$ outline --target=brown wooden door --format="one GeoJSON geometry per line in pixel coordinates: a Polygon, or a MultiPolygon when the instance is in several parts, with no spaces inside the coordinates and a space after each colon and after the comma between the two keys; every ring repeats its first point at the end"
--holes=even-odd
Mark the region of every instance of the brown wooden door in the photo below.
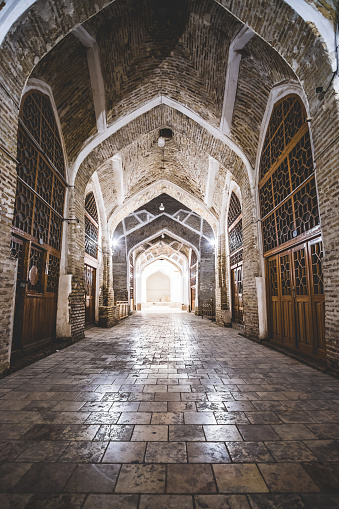
{"type": "Polygon", "coordinates": [[[231,282],[232,293],[232,318],[234,322],[242,324],[243,322],[243,276],[242,278],[243,270],[243,266],[241,265],[231,269],[231,277],[232,283],[231,282]]]}
{"type": "Polygon", "coordinates": [[[292,348],[296,348],[296,335],[295,318],[294,297],[293,274],[291,256],[290,251],[286,251],[277,255],[278,271],[279,272],[278,279],[278,295],[280,315],[281,315],[278,319],[282,320],[279,325],[281,341],[287,346],[292,348]]]}
{"type": "Polygon", "coordinates": [[[13,342],[12,351],[27,347],[38,342],[54,338],[56,333],[57,293],[59,274],[59,258],[49,253],[44,249],[27,240],[13,235],[11,247],[12,255],[18,259],[18,266],[14,323],[13,332],[13,342]]]}
{"type": "Polygon", "coordinates": [[[196,290],[195,288],[191,288],[191,311],[194,312],[195,312],[195,304],[196,294],[196,290]]]}
{"type": "Polygon", "coordinates": [[[290,249],[269,257],[266,263],[268,306],[269,335],[272,340],[289,348],[296,349],[304,354],[325,357],[325,341],[324,324],[325,308],[322,269],[321,265],[323,254],[322,242],[320,238],[300,244],[290,249]]]}
{"type": "Polygon", "coordinates": [[[279,273],[279,263],[278,256],[272,256],[267,261],[267,268],[268,304],[268,311],[269,332],[270,338],[276,341],[282,341],[281,326],[281,307],[280,296],[279,273]]]}
{"type": "Polygon", "coordinates": [[[86,264],[85,265],[84,269],[85,289],[85,326],[91,325],[95,323],[95,297],[96,275],[96,269],[86,264]]]}
{"type": "Polygon", "coordinates": [[[296,329],[297,347],[302,353],[311,354],[313,353],[313,339],[311,291],[309,277],[309,265],[307,244],[305,243],[291,249],[293,264],[294,288],[294,304],[296,320],[296,329]]]}

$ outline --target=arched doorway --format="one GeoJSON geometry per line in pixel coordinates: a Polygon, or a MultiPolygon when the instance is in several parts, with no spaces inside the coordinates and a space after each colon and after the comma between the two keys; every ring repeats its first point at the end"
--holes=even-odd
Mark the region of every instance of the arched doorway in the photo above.
{"type": "Polygon", "coordinates": [[[85,263],[84,267],[85,305],[85,326],[89,326],[95,324],[95,312],[96,290],[97,265],[98,251],[99,222],[97,206],[96,205],[94,193],[92,191],[87,194],[85,201],[85,263]]]}
{"type": "Polygon", "coordinates": [[[239,324],[243,324],[243,251],[242,217],[242,212],[240,200],[233,191],[231,195],[228,216],[229,254],[230,252],[231,285],[232,315],[232,321],[239,324]]]}
{"type": "Polygon", "coordinates": [[[323,251],[314,167],[313,163],[311,143],[305,108],[298,96],[289,95],[277,103],[273,109],[261,155],[259,191],[262,226],[264,255],[266,260],[266,270],[269,336],[272,341],[305,354],[321,357],[325,357],[324,309],[324,291],[322,271],[322,263],[323,251]]]}
{"type": "Polygon", "coordinates": [[[15,208],[12,229],[11,255],[18,260],[15,311],[12,351],[31,346],[33,344],[55,337],[58,287],[59,280],[65,189],[65,167],[62,146],[54,114],[49,97],[37,91],[30,91],[23,98],[20,113],[17,143],[17,182],[15,208]]]}
{"type": "Polygon", "coordinates": [[[161,302],[166,303],[170,303],[171,297],[171,282],[169,277],[165,274],[159,271],[149,276],[146,281],[146,288],[147,302],[152,302],[156,303],[161,302]]]}

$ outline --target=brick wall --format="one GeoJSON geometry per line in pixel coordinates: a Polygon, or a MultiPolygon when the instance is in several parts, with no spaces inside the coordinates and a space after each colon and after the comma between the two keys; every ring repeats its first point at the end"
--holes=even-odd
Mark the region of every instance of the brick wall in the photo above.
{"type": "MultiPolygon", "coordinates": [[[[127,54],[123,45],[119,46],[138,19],[134,19],[120,30],[116,48],[124,48],[123,67],[107,97],[109,120],[117,119],[157,95],[162,86],[165,95],[186,104],[212,125],[219,125],[229,42],[241,26],[239,20],[251,27],[262,39],[255,37],[246,49],[241,67],[232,134],[254,166],[261,122],[270,88],[280,80],[298,81],[302,84],[309,103],[316,169],[325,256],[323,265],[326,303],[326,334],[329,365],[339,371],[339,316],[338,311],[339,261],[337,254],[339,227],[338,130],[339,126],[338,99],[332,87],[326,94],[316,95],[316,86],[327,86],[332,76],[332,70],[322,41],[314,28],[300,19],[288,5],[280,0],[274,3],[257,0],[246,0],[242,2],[202,0],[194,3],[180,47],[171,55],[166,47],[160,68],[155,69],[152,81],[148,72],[149,59],[133,60],[136,49],[131,47],[132,54],[127,54]],[[144,79],[131,82],[129,76],[142,76],[142,61],[146,62],[144,79]],[[245,78],[251,73],[252,81],[245,78]]],[[[202,184],[207,172],[204,163],[207,154],[218,160],[223,168],[228,168],[240,186],[243,196],[244,232],[244,281],[245,327],[249,335],[257,335],[257,306],[254,277],[259,273],[256,228],[253,222],[254,205],[244,167],[230,149],[208,131],[181,113],[167,107],[146,113],[112,136],[91,153],[80,168],[76,183],[77,192],[72,206],[79,218],[83,217],[83,198],[86,184],[92,173],[110,157],[145,138],[145,147],[150,141],[149,134],[152,130],[156,141],[160,119],[176,133],[176,151],[192,149],[192,160],[197,161],[197,165],[185,165],[185,158],[170,156],[176,175],[168,167],[166,177],[202,199],[202,184]]],[[[15,158],[18,106],[25,82],[41,59],[75,26],[90,18],[87,27],[95,33],[105,18],[114,20],[104,11],[97,19],[94,14],[112,3],[112,14],[122,3],[60,0],[57,6],[53,0],[42,0],[35,3],[19,22],[14,25],[0,49],[0,78],[9,93],[0,88],[0,139],[5,149],[15,158]]],[[[86,137],[94,133],[93,110],[89,102],[88,78],[82,48],[74,48],[74,74],[83,70],[83,82],[79,83],[79,96],[77,102],[74,81],[68,89],[72,97],[66,95],[67,84],[73,69],[65,59],[65,69],[71,69],[58,81],[54,74],[47,75],[47,60],[39,65],[36,72],[43,79],[52,79],[62,120],[68,141],[69,161],[73,161],[86,137]],[[86,120],[73,141],[71,125],[79,129],[81,102],[89,106],[83,114],[86,120]],[[67,113],[66,102],[72,107],[67,113]]],[[[0,311],[1,362],[4,367],[9,359],[11,322],[13,314],[14,278],[15,264],[9,259],[10,225],[12,219],[16,177],[15,162],[2,151],[0,155],[1,168],[0,279],[0,311]]],[[[81,282],[83,275],[83,223],[80,232],[70,225],[70,251],[68,269],[73,274],[71,304],[72,334],[82,335],[81,322],[84,312],[81,282]]],[[[134,167],[126,164],[127,192],[131,195],[164,174],[158,171],[162,155],[150,149],[150,170],[157,169],[157,173],[134,172],[134,167]]],[[[108,217],[117,206],[114,192],[107,199],[108,217]]],[[[218,202],[213,204],[213,211],[221,212],[221,193],[217,192],[218,202]]],[[[100,41],[103,61],[105,49],[100,41]]],[[[112,180],[104,182],[108,189],[112,180]]],[[[220,190],[223,184],[222,179],[218,184],[220,190]]]]}

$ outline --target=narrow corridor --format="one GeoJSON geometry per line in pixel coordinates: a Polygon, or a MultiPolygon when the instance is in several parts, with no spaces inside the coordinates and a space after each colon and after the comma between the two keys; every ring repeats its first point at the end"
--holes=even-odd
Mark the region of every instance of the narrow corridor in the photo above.
{"type": "Polygon", "coordinates": [[[0,381],[0,438],[1,462],[0,471],[0,508],[96,508],[132,509],[265,508],[339,508],[339,380],[310,368],[284,355],[241,337],[236,330],[220,328],[207,320],[185,313],[158,314],[138,313],[109,330],[94,328],[87,331],[87,338],[0,381]]]}

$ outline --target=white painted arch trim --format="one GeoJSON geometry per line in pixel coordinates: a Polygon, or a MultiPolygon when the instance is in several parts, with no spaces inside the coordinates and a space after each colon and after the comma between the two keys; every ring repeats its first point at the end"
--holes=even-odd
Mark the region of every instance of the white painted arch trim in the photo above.
{"type": "MultiPolygon", "coordinates": [[[[315,7],[311,5],[305,0],[283,0],[305,21],[312,21],[316,26],[327,46],[329,52],[332,53],[334,50],[334,37],[333,39],[334,30],[333,26],[329,20],[318,11],[315,7]]],[[[24,12],[28,10],[37,0],[7,0],[6,4],[0,12],[0,46],[12,26],[24,12]]]]}
{"type": "Polygon", "coordinates": [[[197,256],[197,260],[200,261],[200,256],[199,251],[196,246],[195,246],[188,241],[170,231],[165,228],[165,229],[160,230],[156,233],[144,239],[140,242],[136,244],[128,251],[127,256],[129,258],[132,252],[136,249],[141,246],[146,242],[153,240],[155,238],[159,237],[162,233],[166,234],[175,240],[182,243],[187,246],[194,250],[197,256]]]}
{"type": "MultiPolygon", "coordinates": [[[[178,269],[181,274],[183,273],[183,268],[178,265],[171,259],[166,255],[160,255],[158,256],[144,264],[141,264],[140,267],[139,272],[141,272],[147,267],[160,259],[165,259],[169,262],[174,265],[174,267],[178,269]]],[[[161,270],[158,271],[162,272],[161,270]]]]}
{"type": "Polygon", "coordinates": [[[336,70],[335,53],[335,42],[334,31],[335,29],[332,23],[324,16],[311,4],[304,0],[283,0],[296,12],[297,12],[302,19],[307,22],[311,22],[315,24],[319,32],[327,47],[331,60],[334,72],[336,70]]]}
{"type": "Polygon", "coordinates": [[[50,86],[41,80],[34,78],[29,78],[22,92],[20,100],[20,108],[24,96],[30,91],[38,91],[45,95],[49,97],[53,111],[55,120],[58,128],[58,132],[60,139],[62,147],[65,167],[65,178],[66,182],[69,182],[70,175],[70,171],[67,159],[67,153],[60,121],[58,111],[55,102],[52,90],[50,86]]]}
{"type": "Polygon", "coordinates": [[[288,83],[284,84],[279,84],[273,87],[270,92],[265,111],[261,125],[259,139],[256,161],[255,170],[255,185],[257,189],[259,181],[259,169],[262,150],[266,135],[273,109],[276,103],[280,100],[288,95],[293,94],[298,95],[302,101],[305,107],[307,116],[310,117],[310,112],[307,97],[304,91],[301,86],[295,83],[288,83]]]}
{"type": "MultiPolygon", "coordinates": [[[[171,252],[171,256],[174,255],[181,259],[182,260],[184,264],[188,264],[188,259],[186,255],[180,251],[177,250],[173,248],[170,244],[166,243],[163,243],[167,245],[165,246],[164,246],[168,252],[171,252]]],[[[152,245],[144,251],[142,252],[136,257],[135,262],[137,265],[138,261],[142,265],[143,263],[141,259],[143,257],[147,256],[148,254],[152,254],[152,252],[156,249],[160,247],[160,241],[155,244],[152,245]]],[[[144,263],[148,263],[147,259],[144,263]]],[[[175,263],[174,259],[172,261],[175,263]]]]}
{"type": "Polygon", "coordinates": [[[1,45],[5,37],[13,24],[18,20],[20,16],[34,4],[37,0],[7,0],[5,5],[0,12],[0,45],[1,45]]]}
{"type": "Polygon", "coordinates": [[[246,26],[243,26],[233,40],[230,45],[228,57],[228,61],[225,84],[224,97],[220,127],[221,131],[226,135],[230,135],[237,89],[240,65],[242,56],[240,52],[252,38],[255,34],[251,29],[246,26]]]}
{"type": "MultiPolygon", "coordinates": [[[[228,222],[228,218],[230,203],[231,198],[233,191],[239,200],[241,205],[241,210],[242,208],[242,197],[240,188],[236,181],[232,180],[231,179],[229,187],[229,191],[227,203],[226,223],[227,226],[228,222]]],[[[227,237],[228,235],[228,226],[227,228],[227,237]]]]}
{"type": "Polygon", "coordinates": [[[217,227],[217,219],[211,211],[206,206],[203,202],[178,186],[167,180],[163,179],[153,183],[137,193],[122,205],[118,207],[108,219],[108,225],[111,238],[115,229],[122,220],[129,215],[129,214],[163,193],[167,194],[188,207],[208,222],[212,229],[215,236],[217,227]]]}
{"type": "Polygon", "coordinates": [[[82,150],[79,154],[72,168],[71,180],[71,184],[74,184],[77,173],[81,165],[85,159],[94,149],[119,130],[127,125],[131,122],[145,113],[150,111],[156,107],[164,104],[175,110],[180,112],[197,123],[213,136],[234,151],[242,160],[246,167],[252,191],[254,188],[254,174],[253,169],[248,159],[240,147],[219,129],[211,125],[199,115],[179,102],[164,96],[160,95],[136,109],[132,112],[122,117],[108,127],[106,131],[99,133],[92,138],[82,150]]]}

